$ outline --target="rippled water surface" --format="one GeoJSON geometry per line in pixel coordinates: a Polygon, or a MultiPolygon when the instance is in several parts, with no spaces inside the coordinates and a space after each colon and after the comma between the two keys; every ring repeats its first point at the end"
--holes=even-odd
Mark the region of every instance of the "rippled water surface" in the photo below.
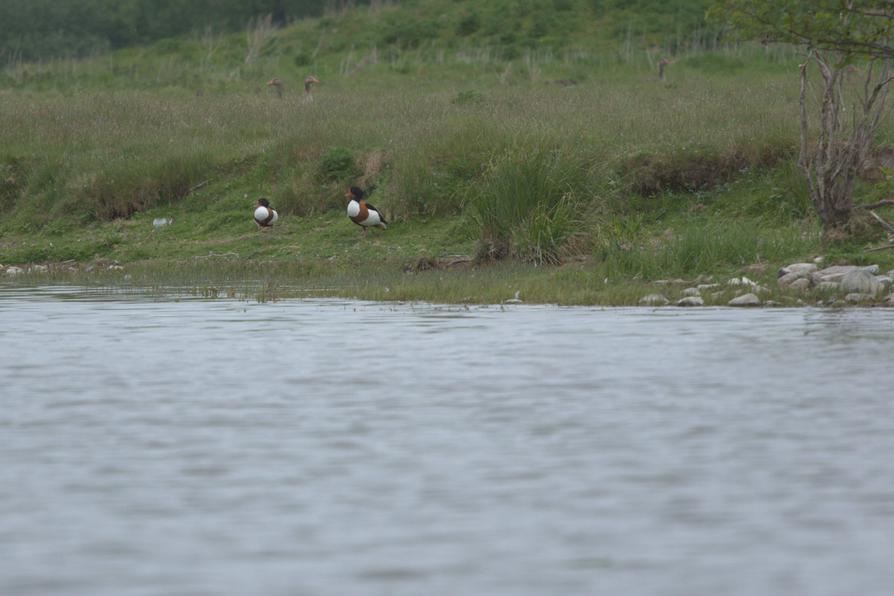
{"type": "Polygon", "coordinates": [[[264,304],[237,301],[165,300],[55,288],[0,289],[0,595],[262,594],[346,594],[891,595],[894,584],[894,396],[891,390],[894,310],[660,310],[529,307],[452,308],[335,301],[288,301],[264,304]]]}

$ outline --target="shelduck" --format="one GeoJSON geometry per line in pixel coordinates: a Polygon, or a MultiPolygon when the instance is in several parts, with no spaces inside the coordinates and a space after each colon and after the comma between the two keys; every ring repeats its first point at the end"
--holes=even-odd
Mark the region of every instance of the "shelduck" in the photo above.
{"type": "Polygon", "coordinates": [[[378,209],[366,202],[364,191],[358,187],[352,186],[346,191],[345,196],[349,201],[347,208],[347,214],[354,223],[361,226],[365,235],[369,227],[378,227],[386,230],[388,223],[378,209]]]}
{"type": "Polygon", "coordinates": [[[254,221],[259,227],[264,228],[272,226],[278,219],[278,213],[272,208],[270,206],[268,199],[264,198],[259,198],[255,206],[254,215],[254,221]]]}
{"type": "Polygon", "coordinates": [[[309,74],[304,80],[304,84],[305,94],[304,99],[305,103],[309,103],[313,102],[313,98],[312,89],[314,84],[318,84],[321,82],[314,76],[309,74]]]}

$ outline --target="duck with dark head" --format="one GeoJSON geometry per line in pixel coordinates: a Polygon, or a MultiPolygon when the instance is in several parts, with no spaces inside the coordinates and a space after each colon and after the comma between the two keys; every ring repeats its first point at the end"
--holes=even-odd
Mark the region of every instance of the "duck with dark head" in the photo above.
{"type": "Polygon", "coordinates": [[[345,193],[345,197],[349,199],[347,210],[347,215],[353,222],[361,227],[366,235],[368,227],[377,227],[382,229],[386,229],[388,223],[380,211],[371,204],[366,201],[364,190],[352,185],[345,193]]]}
{"type": "Polygon", "coordinates": [[[267,228],[272,226],[278,219],[278,213],[271,207],[268,199],[262,197],[257,200],[254,211],[254,220],[259,228],[267,228]]]}

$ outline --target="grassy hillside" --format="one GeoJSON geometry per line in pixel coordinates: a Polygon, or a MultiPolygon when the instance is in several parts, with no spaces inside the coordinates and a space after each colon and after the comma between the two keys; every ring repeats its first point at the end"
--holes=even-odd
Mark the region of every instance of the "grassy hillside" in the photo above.
{"type": "MultiPolygon", "coordinates": [[[[708,47],[696,3],[644,3],[641,10],[620,2],[464,2],[421,0],[375,11],[357,10],[276,30],[256,28],[249,34],[170,40],[89,60],[10,65],[0,82],[0,197],[0,263],[117,260],[129,264],[219,258],[281,260],[355,271],[354,263],[397,278],[426,260],[458,255],[530,264],[565,264],[581,270],[583,288],[606,278],[628,280],[734,272],[758,262],[773,265],[823,254],[856,260],[871,235],[838,247],[822,246],[803,184],[791,161],[797,137],[795,50],[720,45],[708,47]],[[366,242],[343,214],[343,188],[350,183],[376,187],[372,199],[395,224],[366,242]],[[268,233],[256,232],[250,218],[251,204],[264,194],[282,214],[282,226],[268,233]],[[311,72],[322,80],[309,103],[304,96],[302,79],[311,72]],[[662,56],[673,57],[665,83],[657,80],[656,62],[662,56]],[[174,217],[174,224],[156,231],[150,222],[159,217],[174,217]],[[264,83],[275,76],[285,83],[282,97],[264,83]]],[[[890,187],[862,185],[859,200],[883,197],[890,187]]],[[[883,141],[894,133],[890,116],[883,124],[883,141]]]]}

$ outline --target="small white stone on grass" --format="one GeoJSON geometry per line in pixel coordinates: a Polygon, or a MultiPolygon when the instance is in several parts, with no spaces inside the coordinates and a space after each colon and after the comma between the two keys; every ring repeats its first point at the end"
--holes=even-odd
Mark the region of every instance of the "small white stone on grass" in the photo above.
{"type": "Polygon", "coordinates": [[[745,307],[760,306],[761,302],[757,295],[752,293],[748,293],[733,299],[727,303],[729,306],[738,307],[745,307]]]}
{"type": "Polygon", "coordinates": [[[753,287],[757,285],[754,281],[745,276],[740,277],[742,278],[733,278],[727,281],[727,286],[744,286],[753,287]]]}
{"type": "Polygon", "coordinates": [[[682,299],[676,302],[676,306],[686,307],[703,306],[705,301],[700,297],[695,296],[691,296],[682,299]]]}
{"type": "Polygon", "coordinates": [[[805,271],[809,273],[817,270],[817,264],[813,263],[795,263],[784,267],[779,270],[777,275],[780,277],[794,272],[805,271]]]}
{"type": "Polygon", "coordinates": [[[650,306],[663,306],[668,305],[670,301],[663,295],[659,294],[650,294],[642,297],[639,301],[639,305],[650,306]]]}

